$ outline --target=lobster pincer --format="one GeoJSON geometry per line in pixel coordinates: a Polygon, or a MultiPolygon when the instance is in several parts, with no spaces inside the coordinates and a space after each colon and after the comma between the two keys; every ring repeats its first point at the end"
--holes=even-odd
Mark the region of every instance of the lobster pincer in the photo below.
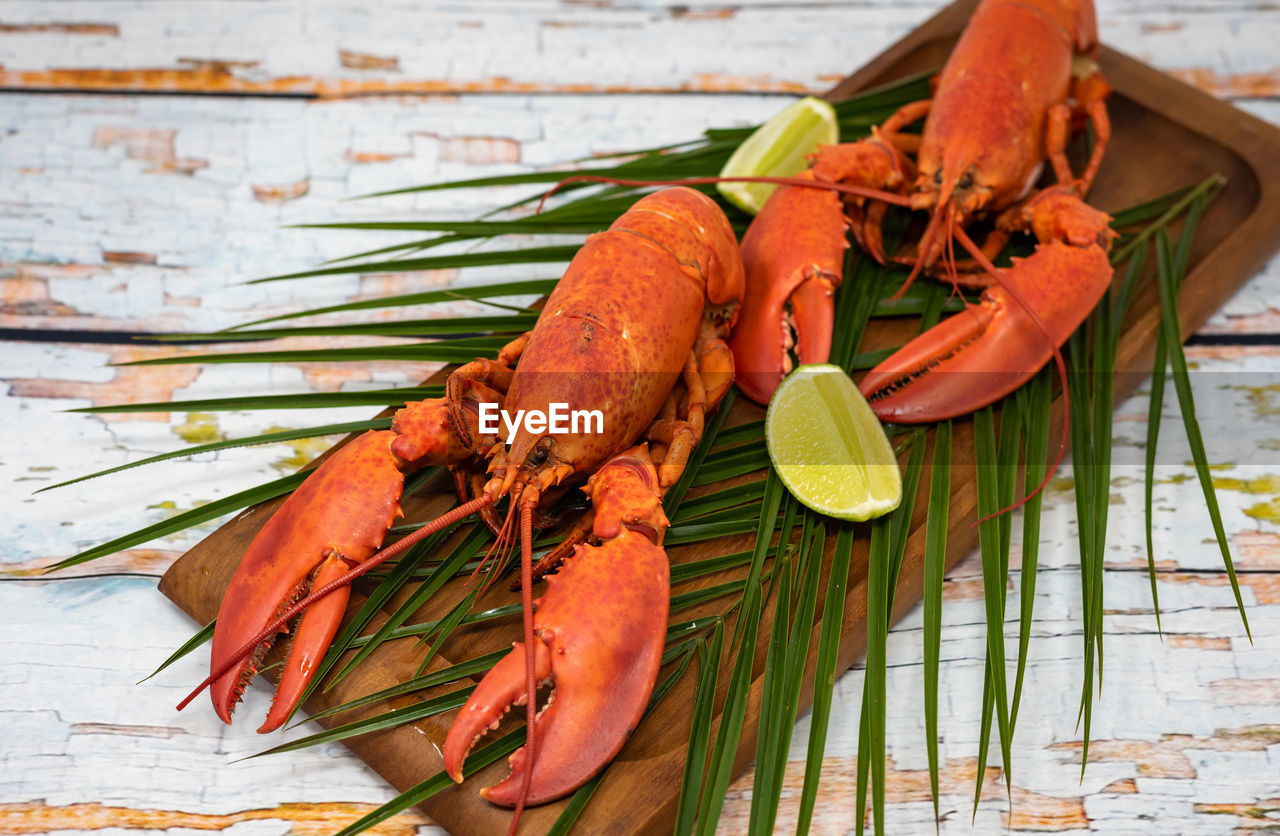
{"type": "Polygon", "coordinates": [[[1055,187],[1039,195],[1023,209],[1023,221],[1042,241],[1033,254],[996,273],[999,280],[985,289],[979,301],[912,340],[865,375],[859,387],[880,419],[894,424],[931,422],[967,414],[997,401],[1031,379],[1084,320],[1108,288],[1113,272],[1106,253],[1114,236],[1107,215],[1087,206],[1068,188],[1055,187]]]}
{"type": "MultiPolygon", "coordinates": [[[[512,756],[510,776],[481,793],[490,802],[515,807],[527,769],[532,768],[527,804],[540,804],[570,793],[611,761],[641,718],[656,679],[665,640],[670,588],[668,561],[660,542],[668,524],[661,508],[658,479],[645,445],[621,453],[593,475],[586,488],[595,509],[591,543],[578,545],[557,574],[546,577],[548,591],[537,603],[534,625],[535,681],[552,684],[553,691],[534,722],[534,763],[523,747],[512,756]]],[[[443,752],[447,774],[460,783],[463,763],[472,746],[514,706],[526,704],[526,647],[518,642],[478,685],[450,729],[443,752]]]]}
{"type": "MultiPolygon", "coordinates": [[[[738,386],[751,398],[765,404],[791,367],[790,353],[793,349],[801,364],[826,362],[830,349],[834,320],[833,296],[842,279],[849,224],[862,246],[882,261],[884,257],[875,205],[846,207],[837,191],[782,184],[770,196],[743,238],[741,249],[746,276],[746,292],[740,315],[745,326],[734,331],[729,342],[735,359],[738,386]]],[[[809,168],[798,179],[882,189],[898,188],[905,180],[899,153],[878,135],[860,142],[821,147],[809,168]]]]}
{"type": "MultiPolygon", "coordinates": [[[[375,554],[400,510],[405,474],[427,464],[451,464],[472,456],[474,446],[494,441],[478,435],[475,402],[485,399],[499,399],[503,396],[484,382],[482,369],[452,399],[437,399],[413,403],[398,412],[391,430],[370,431],[352,440],[315,470],[268,521],[246,551],[222,601],[213,637],[211,667],[216,671],[289,606],[375,554]]],[[[349,588],[342,586],[303,612],[295,630],[293,643],[267,719],[258,731],[265,733],[279,728],[293,711],[338,628],[349,597],[349,588]]],[[[267,639],[212,683],[211,694],[216,713],[224,722],[231,723],[232,712],[272,642],[267,639]]]]}
{"type": "MultiPolygon", "coordinates": [[[[254,637],[283,607],[304,596],[317,581],[324,582],[372,554],[396,514],[404,475],[392,465],[389,451],[383,455],[394,432],[370,432],[345,446],[285,501],[285,512],[272,517],[252,543],[226,592],[214,634],[212,656],[214,666],[254,637]],[[325,497],[348,502],[359,496],[360,512],[341,515],[342,526],[321,526],[316,511],[334,519],[325,497]],[[377,492],[358,494],[351,491],[354,473],[378,483],[377,492]]],[[[294,641],[276,697],[260,732],[274,731],[286,720],[305,685],[305,673],[319,662],[334,635],[347,602],[348,591],[339,590],[305,613],[296,630],[294,641]]],[[[217,715],[230,724],[232,711],[271,643],[263,642],[256,652],[211,684],[211,694],[217,715]]]]}

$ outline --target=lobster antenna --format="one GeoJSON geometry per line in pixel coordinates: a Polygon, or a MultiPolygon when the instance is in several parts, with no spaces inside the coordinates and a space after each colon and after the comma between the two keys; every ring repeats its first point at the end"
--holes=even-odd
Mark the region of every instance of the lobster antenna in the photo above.
{"type": "Polygon", "coordinates": [[[492,500],[486,494],[454,508],[362,562],[340,577],[320,587],[287,608],[252,639],[243,645],[218,668],[214,670],[185,698],[177,706],[177,710],[181,711],[206,688],[219,679],[253,652],[261,644],[286,625],[294,616],[340,587],[345,586],[391,557],[395,556],[429,536],[491,504],[492,500]]]}
{"type": "Polygon", "coordinates": [[[960,293],[958,266],[955,251],[955,244],[954,231],[958,225],[956,221],[956,213],[953,205],[950,211],[948,220],[947,247],[949,258],[949,262],[950,274],[953,286],[953,293],[960,293]]]}
{"type": "Polygon", "coordinates": [[[1022,498],[1007,507],[976,520],[971,527],[1017,509],[1046,488],[1065,455],[1070,423],[1070,413],[1068,376],[1064,359],[1059,347],[1038,315],[1027,301],[1015,290],[1004,282],[998,270],[980,249],[961,228],[955,227],[954,236],[969,253],[1026,312],[1051,347],[1062,386],[1063,428],[1057,452],[1053,462],[1037,487],[1022,498]]]}
{"type": "Polygon", "coordinates": [[[948,205],[945,222],[946,228],[943,249],[941,256],[947,272],[947,278],[951,285],[953,295],[960,292],[959,283],[959,277],[954,246],[955,214],[953,205],[948,205]]]}
{"type": "Polygon", "coordinates": [[[873,199],[898,206],[909,207],[911,202],[907,197],[875,189],[841,183],[794,177],[744,176],[714,176],[664,180],[637,180],[586,174],[575,174],[560,180],[544,193],[538,205],[537,214],[541,212],[547,200],[565,186],[576,182],[603,183],[630,187],[684,186],[709,185],[724,182],[762,183],[780,185],[787,185],[824,190],[873,199]]]}
{"type": "Polygon", "coordinates": [[[509,831],[507,836],[515,836],[530,790],[532,773],[535,765],[535,723],[537,715],[535,657],[534,641],[539,640],[534,636],[532,589],[532,519],[534,507],[541,498],[536,490],[531,490],[529,495],[522,494],[520,503],[521,589],[525,668],[526,706],[526,721],[527,725],[524,763],[525,767],[520,790],[509,831]]]}

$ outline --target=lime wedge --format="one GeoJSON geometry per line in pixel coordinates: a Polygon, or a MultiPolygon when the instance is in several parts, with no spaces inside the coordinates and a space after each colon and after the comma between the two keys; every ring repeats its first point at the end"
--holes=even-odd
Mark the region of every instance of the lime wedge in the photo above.
{"type": "Polygon", "coordinates": [[[849,376],[836,365],[802,365],[783,380],[769,405],[765,422],[765,436],[772,463],[782,482],[803,505],[824,514],[846,520],[861,521],[881,516],[899,506],[902,495],[901,474],[891,446],[881,424],[849,376]]]}
{"type": "MultiPolygon", "coordinates": [[[[805,97],[795,102],[771,118],[750,135],[735,151],[720,172],[721,177],[761,176],[794,177],[807,168],[806,156],[814,153],[820,144],[836,144],[840,138],[835,109],[826,101],[812,97],[805,97]]],[[[776,188],[776,184],[760,183],[724,182],[716,184],[720,193],[737,207],[753,215],[757,213],[776,188]]]]}

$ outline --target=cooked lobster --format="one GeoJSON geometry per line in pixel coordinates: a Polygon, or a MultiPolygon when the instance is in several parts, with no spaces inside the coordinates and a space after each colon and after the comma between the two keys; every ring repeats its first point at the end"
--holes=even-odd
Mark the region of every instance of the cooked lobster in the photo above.
{"type": "MultiPolygon", "coordinates": [[[[602,233],[590,236],[550,295],[532,331],[506,346],[495,360],[475,359],[448,376],[444,397],[407,405],[397,413],[391,430],[369,432],[351,441],[317,469],[266,524],[245,554],[221,605],[212,647],[212,699],[219,717],[230,723],[231,712],[282,620],[305,608],[275,701],[260,732],[275,729],[290,715],[339,626],[351,580],[388,554],[376,553],[399,508],[405,474],[427,465],[448,465],[464,503],[445,522],[478,510],[498,533],[497,552],[514,543],[512,521],[519,519],[525,638],[479,684],[453,724],[444,747],[444,766],[457,781],[471,745],[514,704],[526,702],[529,725],[527,746],[513,755],[511,776],[483,793],[492,802],[519,808],[560,798],[584,783],[616,754],[640,718],[656,679],[665,637],[669,592],[661,495],[675,482],[702,433],[704,417],[732,386],[733,366],[726,339],[743,293],[744,276],[735,237],[724,214],[710,199],[691,189],[675,188],[647,195],[602,233]],[[564,560],[533,613],[532,537],[535,517],[571,486],[582,481],[593,506],[566,543],[538,566],[544,572],[564,560]],[[571,410],[600,409],[603,433],[531,431],[527,422],[505,443],[479,420],[485,402],[513,413],[566,403],[571,410]],[[535,686],[550,678],[555,688],[551,705],[535,717],[535,686]],[[495,511],[502,498],[511,502],[504,522],[495,511]]],[[[443,528],[441,520],[419,532],[443,528]]]]}
{"type": "Polygon", "coordinates": [[[834,289],[841,282],[847,228],[872,258],[911,263],[910,283],[921,270],[983,291],[981,301],[924,334],[879,365],[860,385],[881,419],[897,422],[928,421],[965,414],[1000,399],[1038,371],[1093,307],[1111,281],[1109,217],[1082,202],[1096,174],[1111,133],[1104,102],[1109,89],[1096,66],[1096,23],[1092,0],[983,0],[936,80],[933,98],[904,106],[865,140],[820,149],[804,178],[883,191],[883,200],[861,197],[843,200],[831,190],[783,185],[774,192],[748,230],[741,246],[748,279],[741,326],[731,338],[740,389],[764,403],[790,368],[792,347],[801,363],[825,362],[830,348],[834,289]],[[932,213],[914,252],[891,259],[884,252],[880,222],[889,203],[904,203],[932,213]],[[990,263],[1014,232],[1032,231],[1040,243],[1034,254],[1002,270],[990,263]],[[1074,127],[1093,125],[1095,145],[1081,176],[1074,177],[1064,151],[1074,127]],[[995,225],[979,247],[964,230],[973,219],[991,219],[995,225]],[[1036,194],[1035,186],[1047,158],[1058,183],[1036,194]],[[958,242],[973,260],[956,262],[953,242],[958,242]],[[900,132],[923,116],[921,136],[900,132]]]}

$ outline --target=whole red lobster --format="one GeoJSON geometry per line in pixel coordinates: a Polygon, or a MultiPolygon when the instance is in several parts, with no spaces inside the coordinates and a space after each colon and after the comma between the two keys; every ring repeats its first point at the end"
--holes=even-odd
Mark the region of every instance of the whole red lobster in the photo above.
{"type": "Polygon", "coordinates": [[[742,240],[747,283],[741,326],[731,338],[740,389],[757,401],[767,402],[789,367],[792,347],[801,363],[825,363],[831,346],[834,288],[840,283],[849,227],[865,252],[885,262],[880,223],[889,203],[932,212],[915,252],[895,259],[912,264],[911,281],[922,269],[963,286],[984,288],[981,301],[926,332],[872,370],[859,386],[883,421],[924,422],[966,414],[1000,399],[1034,375],[1090,312],[1111,281],[1109,217],[1082,203],[1102,159],[1110,132],[1104,101],[1109,89],[1096,68],[1096,23],[1092,0],[983,0],[936,80],[933,98],[904,106],[865,140],[820,149],[804,179],[883,190],[882,199],[856,197],[845,204],[833,190],[781,185],[768,200],[742,240]],[[1074,178],[1064,151],[1074,125],[1092,121],[1096,143],[1082,176],[1074,178]],[[1001,270],[990,263],[1014,232],[1032,231],[1040,243],[1033,255],[1001,270]],[[964,231],[970,220],[994,219],[994,227],[980,247],[964,231]],[[1032,194],[1047,157],[1058,184],[1032,194]],[[922,136],[900,134],[902,128],[924,116],[922,136]],[[973,261],[956,262],[953,242],[959,242],[973,261]]]}
{"type": "Polygon", "coordinates": [[[527,703],[529,743],[512,757],[512,774],[483,793],[492,802],[519,808],[565,796],[590,778],[618,752],[643,712],[657,676],[668,624],[669,570],[661,540],[668,525],[660,497],[677,480],[701,435],[704,417],[732,386],[733,361],[725,340],[743,294],[744,275],[735,238],[725,215],[710,199],[691,189],[675,188],[645,196],[604,232],[590,236],[550,295],[532,331],[503,348],[496,361],[477,359],[450,374],[444,397],[407,405],[397,413],[391,430],[369,432],[351,441],[312,473],[263,528],[249,548],[222,601],[212,645],[212,697],[216,712],[226,722],[260,659],[285,620],[304,609],[274,703],[260,732],[275,729],[289,716],[336,631],[348,599],[348,583],[393,551],[376,552],[396,515],[406,473],[431,464],[451,467],[463,505],[411,536],[417,538],[477,510],[499,534],[495,552],[513,545],[512,521],[519,517],[525,638],[479,684],[454,722],[444,747],[444,765],[456,781],[471,745],[514,704],[527,703]],[[564,561],[533,613],[532,533],[534,517],[575,483],[583,482],[593,508],[561,547],[538,565],[543,572],[564,561]],[[486,402],[506,410],[597,409],[603,413],[603,433],[533,432],[525,422],[506,444],[481,430],[480,405],[486,402]],[[535,686],[552,679],[554,699],[535,719],[535,686]],[[503,523],[494,508],[504,496],[511,502],[503,523]]]}

